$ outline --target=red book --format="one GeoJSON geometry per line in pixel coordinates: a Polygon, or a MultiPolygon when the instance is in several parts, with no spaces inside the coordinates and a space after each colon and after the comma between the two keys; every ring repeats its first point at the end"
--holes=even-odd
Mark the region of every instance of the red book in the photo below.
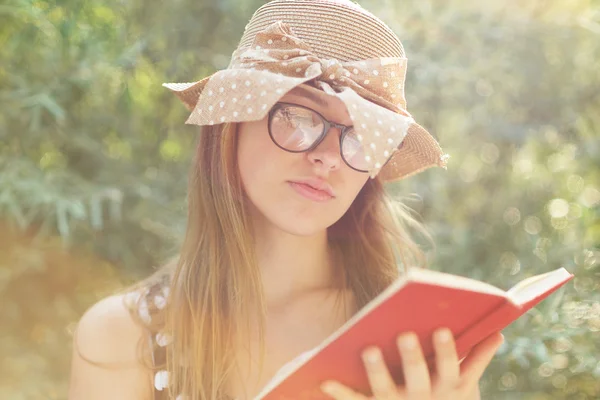
{"type": "Polygon", "coordinates": [[[267,385],[256,399],[269,400],[312,399],[330,399],[318,388],[322,382],[329,379],[336,380],[365,394],[370,394],[370,389],[360,354],[364,348],[374,344],[381,349],[387,364],[397,382],[402,382],[402,373],[396,339],[401,332],[413,331],[418,334],[425,356],[432,364],[434,357],[432,334],[439,327],[447,327],[451,329],[455,337],[459,359],[463,359],[472,347],[491,334],[503,329],[571,279],[573,275],[563,268],[525,279],[507,291],[476,280],[435,271],[417,268],[413,268],[403,277],[394,282],[312,352],[310,356],[286,373],[278,375],[267,385]]]}

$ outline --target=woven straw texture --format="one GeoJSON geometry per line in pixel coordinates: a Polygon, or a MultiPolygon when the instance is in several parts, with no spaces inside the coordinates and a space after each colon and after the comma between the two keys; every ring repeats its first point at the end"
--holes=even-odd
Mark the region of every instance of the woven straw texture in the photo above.
{"type": "Polygon", "coordinates": [[[320,58],[332,58],[342,61],[352,61],[383,57],[405,57],[403,46],[398,38],[388,26],[366,10],[353,3],[340,3],[332,1],[321,1],[316,8],[314,0],[277,0],[266,4],[257,10],[246,27],[245,31],[237,48],[242,51],[250,46],[257,33],[278,20],[287,23],[298,36],[309,45],[320,58]]]}

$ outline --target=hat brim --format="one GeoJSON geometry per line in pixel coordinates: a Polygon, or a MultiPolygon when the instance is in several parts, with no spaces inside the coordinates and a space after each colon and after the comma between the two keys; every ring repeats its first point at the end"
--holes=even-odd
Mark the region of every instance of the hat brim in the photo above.
{"type": "Polygon", "coordinates": [[[400,148],[394,153],[389,161],[380,171],[380,178],[385,182],[391,182],[410,177],[432,167],[441,167],[445,169],[448,157],[443,151],[433,136],[424,128],[414,122],[409,128],[400,148]]]}
{"type": "MultiPolygon", "coordinates": [[[[278,83],[278,92],[274,96],[272,87],[268,96],[264,96],[245,102],[245,96],[256,91],[256,87],[264,80],[261,76],[265,71],[240,70],[234,77],[240,89],[236,99],[235,109],[253,111],[252,115],[241,115],[244,113],[229,110],[231,114],[225,114],[218,119],[210,117],[210,109],[224,108],[224,103],[218,96],[224,84],[237,85],[231,82],[232,74],[231,70],[222,70],[197,82],[162,84],[172,91],[192,113],[186,123],[200,125],[209,125],[230,122],[242,122],[262,119],[276,102],[294,87],[301,86],[309,90],[317,90],[326,94],[340,98],[345,104],[357,131],[374,132],[378,136],[387,129],[394,131],[405,129],[405,135],[393,143],[390,160],[377,171],[381,179],[385,182],[397,181],[414,175],[429,168],[437,166],[445,168],[447,159],[435,138],[425,129],[410,118],[408,113],[403,110],[399,113],[361,97],[349,87],[341,92],[330,90],[323,90],[307,83],[313,76],[297,77],[277,76],[278,83]],[[262,107],[256,103],[259,99],[263,102],[262,107]],[[388,125],[381,126],[383,118],[388,125]],[[382,117],[375,117],[376,113],[382,117]]],[[[379,141],[375,146],[381,146],[379,141]]]]}

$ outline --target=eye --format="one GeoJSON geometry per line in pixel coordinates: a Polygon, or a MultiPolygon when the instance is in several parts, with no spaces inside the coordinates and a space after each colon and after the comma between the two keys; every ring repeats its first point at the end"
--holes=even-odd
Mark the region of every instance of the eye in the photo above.
{"type": "Polygon", "coordinates": [[[342,144],[342,155],[347,163],[354,168],[361,171],[366,171],[369,166],[365,158],[365,153],[363,143],[359,140],[355,130],[351,128],[344,137],[342,144]]]}
{"type": "Polygon", "coordinates": [[[357,153],[362,150],[362,144],[358,139],[354,130],[350,130],[345,136],[343,142],[343,150],[344,154],[350,159],[356,156],[357,153]]]}
{"type": "Polygon", "coordinates": [[[293,106],[284,106],[277,110],[273,117],[271,125],[271,131],[273,139],[281,146],[292,151],[302,151],[309,148],[321,135],[323,128],[323,123],[317,114],[311,110],[303,107],[293,106]]]}

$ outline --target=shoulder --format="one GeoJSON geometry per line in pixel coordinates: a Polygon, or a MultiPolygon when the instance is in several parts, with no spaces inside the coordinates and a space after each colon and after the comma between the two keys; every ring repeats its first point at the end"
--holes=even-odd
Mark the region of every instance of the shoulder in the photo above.
{"type": "Polygon", "coordinates": [[[102,299],[87,310],[79,321],[76,332],[75,339],[80,348],[87,351],[86,356],[97,361],[119,361],[115,358],[120,358],[123,362],[134,352],[138,342],[142,341],[146,335],[144,327],[136,321],[127,305],[128,295],[116,295],[102,299]]]}
{"type": "Polygon", "coordinates": [[[151,371],[148,367],[151,362],[147,329],[134,318],[127,304],[127,295],[116,295],[102,299],[87,310],[80,320],[76,329],[73,341],[72,369],[69,398],[73,400],[78,399],[98,399],[102,398],[123,399],[143,399],[151,397],[151,371]]]}

